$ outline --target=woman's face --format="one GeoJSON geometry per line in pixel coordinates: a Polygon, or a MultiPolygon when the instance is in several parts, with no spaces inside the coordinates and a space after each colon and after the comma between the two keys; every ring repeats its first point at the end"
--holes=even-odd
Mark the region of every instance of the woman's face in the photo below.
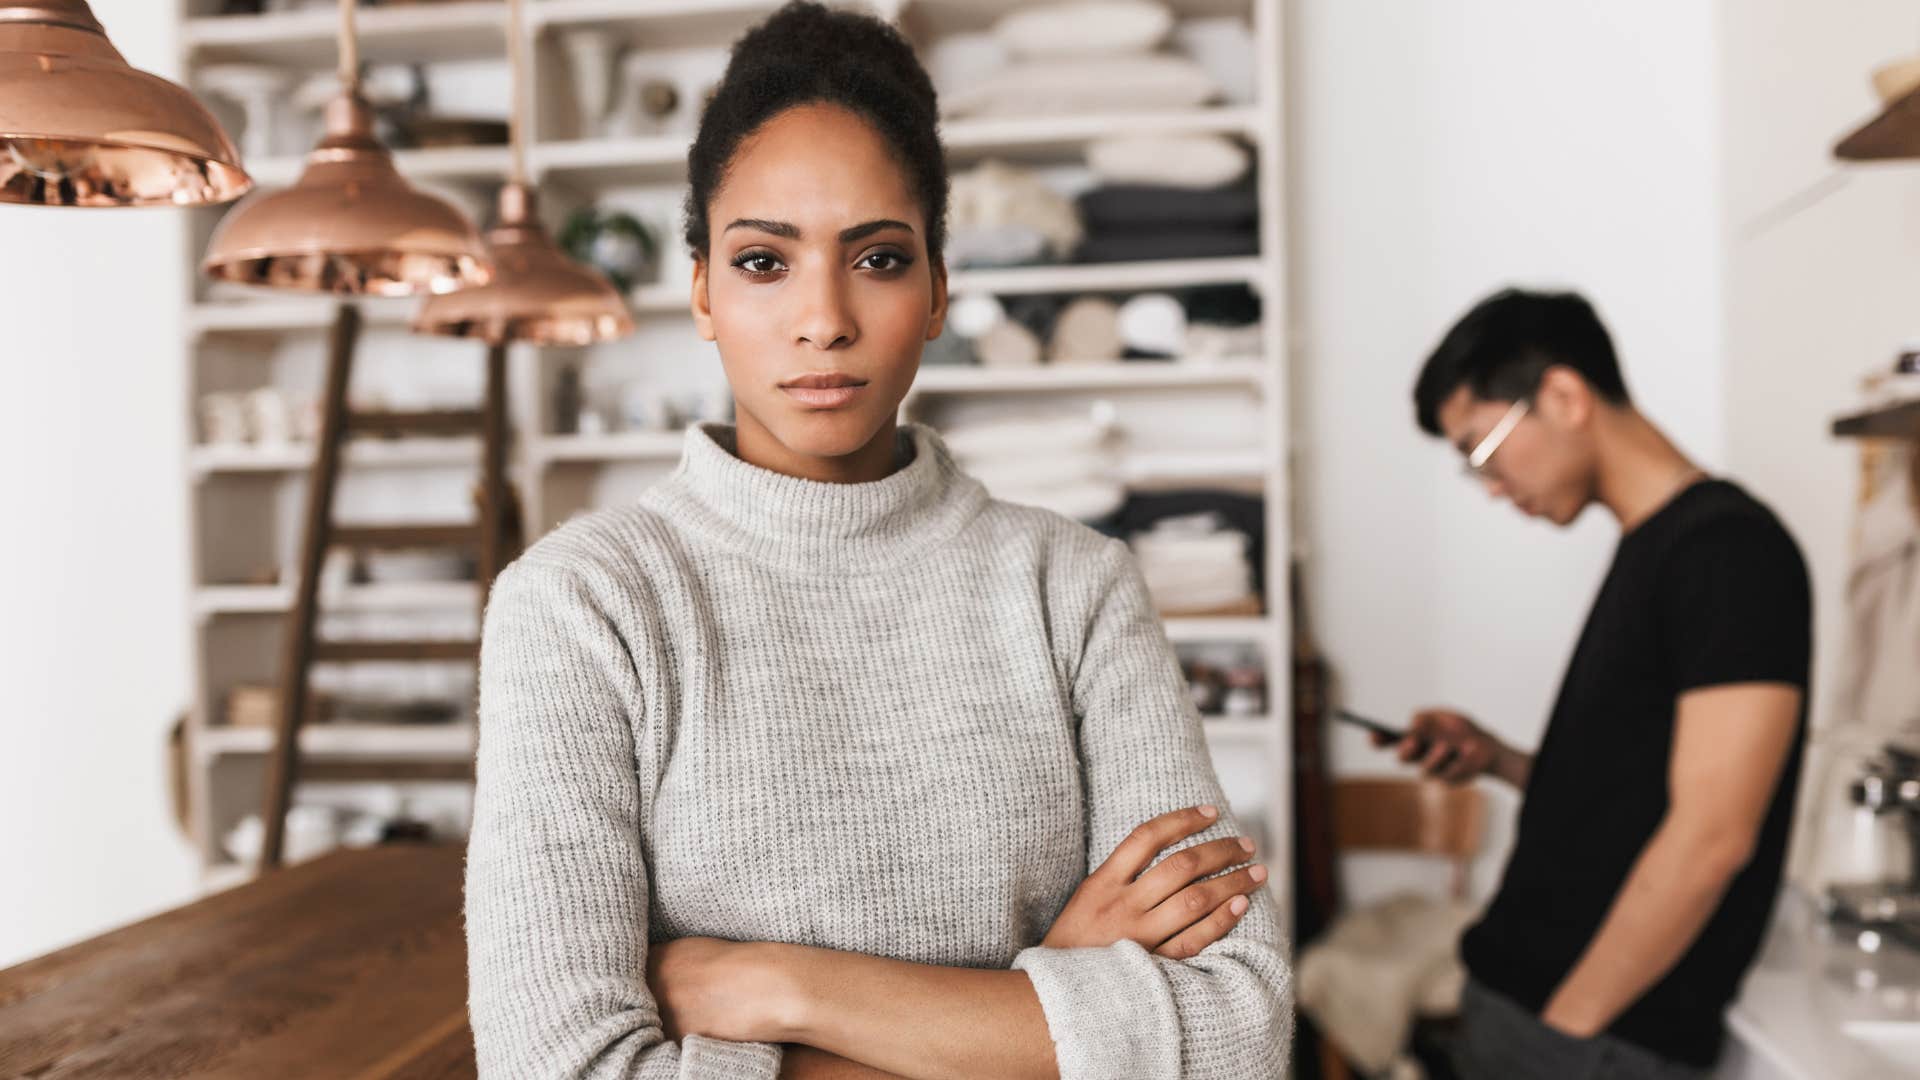
{"type": "Polygon", "coordinates": [[[897,409],[915,377],[924,344],[941,333],[946,305],[946,268],[934,265],[927,252],[925,216],[907,177],[878,132],[857,115],[834,105],[806,105],[779,113],[742,142],[709,206],[710,248],[696,263],[691,307],[701,336],[716,343],[734,396],[742,451],[751,445],[799,474],[833,472],[829,459],[844,458],[884,442],[890,460],[897,409]]]}

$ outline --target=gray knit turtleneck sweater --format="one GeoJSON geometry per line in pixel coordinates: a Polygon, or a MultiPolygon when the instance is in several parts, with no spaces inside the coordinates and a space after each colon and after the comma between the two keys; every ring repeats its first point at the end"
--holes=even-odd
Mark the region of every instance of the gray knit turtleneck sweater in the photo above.
{"type": "MultiPolygon", "coordinates": [[[[1037,945],[1078,885],[1136,824],[1177,807],[1225,802],[1172,651],[1126,546],[1052,513],[991,500],[925,425],[900,428],[897,471],[877,482],[835,485],[776,474],[734,457],[734,428],[711,424],[689,429],[679,468],[632,504],[600,510],[547,534],[499,576],[486,605],[480,665],[478,776],[465,882],[472,1026],[484,1078],[767,1078],[779,1074],[780,1047],[693,1036],[666,1042],[644,974],[648,943],[690,936],[797,943],[937,965],[1025,970],[1037,990],[1063,1078],[1279,1077],[1291,1026],[1289,961],[1265,890],[1227,937],[1187,962],[1157,957],[1133,942],[1063,951],[1037,945]]],[[[1239,832],[1225,812],[1218,823],[1181,846],[1239,832]]]]}

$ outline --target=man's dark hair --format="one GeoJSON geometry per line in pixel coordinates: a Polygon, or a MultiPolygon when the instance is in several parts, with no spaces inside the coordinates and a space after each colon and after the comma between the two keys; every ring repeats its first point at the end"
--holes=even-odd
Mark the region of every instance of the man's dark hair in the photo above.
{"type": "Polygon", "coordinates": [[[1549,366],[1560,365],[1576,371],[1602,399],[1616,405],[1628,404],[1629,398],[1609,334],[1587,300],[1573,292],[1546,293],[1507,288],[1481,301],[1456,322],[1425,362],[1413,392],[1419,426],[1430,435],[1441,435],[1438,413],[1442,404],[1464,385],[1480,400],[1511,401],[1532,396],[1549,366]]]}
{"type": "Polygon", "coordinates": [[[742,142],[770,119],[789,108],[812,104],[830,104],[848,109],[869,122],[889,146],[916,193],[925,218],[927,252],[937,266],[943,255],[949,188],[946,160],[937,130],[938,113],[934,86],[906,39],[894,27],[870,15],[793,0],[741,36],[733,45],[727,70],[704,109],[689,155],[689,190],[685,203],[685,241],[695,258],[705,258],[711,244],[708,208],[742,142]]]}

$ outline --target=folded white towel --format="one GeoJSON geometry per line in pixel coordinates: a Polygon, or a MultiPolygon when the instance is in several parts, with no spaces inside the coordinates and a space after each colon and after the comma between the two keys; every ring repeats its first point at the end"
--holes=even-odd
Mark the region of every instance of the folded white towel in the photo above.
{"type": "Polygon", "coordinates": [[[1230,605],[1253,598],[1254,592],[1250,558],[1251,539],[1245,532],[1225,527],[1224,520],[1218,513],[1203,513],[1163,519],[1151,529],[1135,535],[1129,542],[1157,609],[1164,611],[1202,610],[1230,605]]]}
{"type": "Polygon", "coordinates": [[[949,117],[1067,114],[1192,108],[1216,99],[1222,91],[1218,80],[1198,63],[1183,57],[1153,54],[1067,58],[1055,61],[1020,61],[943,100],[949,117]]]}
{"type": "Polygon", "coordinates": [[[1092,521],[1109,515],[1118,510],[1127,497],[1124,487],[1115,483],[1086,483],[1040,488],[1016,488],[994,489],[989,484],[989,491],[996,498],[1009,502],[1041,507],[1082,522],[1092,521]]]}
{"type": "Polygon", "coordinates": [[[1233,104],[1252,104],[1257,101],[1257,69],[1253,36],[1245,20],[1238,15],[1183,19],[1173,28],[1171,44],[1176,50],[1202,64],[1222,82],[1224,101],[1233,104]]]}
{"type": "Polygon", "coordinates": [[[1250,167],[1250,153],[1241,145],[1220,135],[1145,135],[1113,137],[1088,143],[1085,160],[1096,179],[1103,184],[1153,185],[1200,189],[1220,187],[1241,179],[1250,167]]]}
{"type": "Polygon", "coordinates": [[[1082,450],[1063,453],[1022,454],[958,459],[964,471],[978,479],[996,494],[1002,490],[1039,488],[1089,482],[1111,483],[1115,481],[1113,460],[1110,454],[1093,450],[1082,450]]]}
{"type": "Polygon", "coordinates": [[[1012,62],[1013,54],[1006,44],[990,31],[947,34],[940,37],[923,53],[924,64],[943,104],[947,97],[1007,66],[1012,62]]]}
{"type": "Polygon", "coordinates": [[[1102,448],[1114,430],[1110,404],[1106,409],[1096,409],[1087,414],[1073,413],[1014,419],[979,421],[944,429],[941,434],[952,455],[965,464],[988,458],[1028,455],[1058,454],[1102,448]]]}
{"type": "Polygon", "coordinates": [[[993,25],[993,35],[1008,49],[1021,58],[1053,59],[1088,55],[1145,52],[1164,42],[1175,23],[1168,6],[1148,0],[1082,0],[1071,2],[1025,6],[999,18],[993,25]]]}
{"type": "Polygon", "coordinates": [[[1045,240],[1045,252],[1062,259],[1081,243],[1083,231],[1079,213],[1072,200],[1055,190],[1031,170],[996,160],[989,160],[952,178],[949,211],[949,229],[961,245],[958,254],[964,258],[970,253],[970,245],[983,243],[972,236],[1014,226],[1037,233],[1045,240]]]}

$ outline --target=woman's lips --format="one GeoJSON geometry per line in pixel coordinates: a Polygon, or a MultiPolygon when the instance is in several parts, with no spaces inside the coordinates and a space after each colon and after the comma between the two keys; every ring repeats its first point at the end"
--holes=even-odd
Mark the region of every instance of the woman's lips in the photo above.
{"type": "Polygon", "coordinates": [[[837,373],[824,373],[803,376],[781,386],[782,390],[802,403],[812,407],[831,408],[847,405],[868,387],[865,381],[837,373]]]}
{"type": "Polygon", "coordinates": [[[818,407],[838,407],[849,403],[867,388],[863,385],[830,388],[782,387],[784,391],[806,405],[818,407]]]}

